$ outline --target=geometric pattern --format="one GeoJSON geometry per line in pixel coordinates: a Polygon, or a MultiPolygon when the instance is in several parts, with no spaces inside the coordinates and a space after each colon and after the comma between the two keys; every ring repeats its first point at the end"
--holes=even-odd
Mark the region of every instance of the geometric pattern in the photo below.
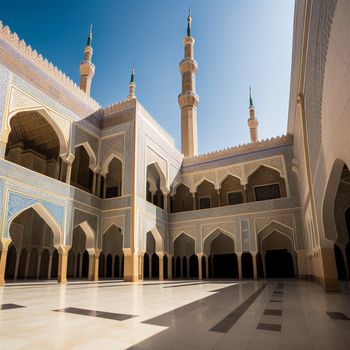
{"type": "Polygon", "coordinates": [[[64,207],[49,202],[43,201],[39,201],[41,200],[35,198],[26,196],[15,192],[9,191],[8,200],[8,204],[6,216],[6,225],[4,235],[6,237],[8,237],[8,223],[20,212],[27,208],[31,207],[35,204],[39,203],[45,207],[50,213],[53,217],[58,225],[63,229],[64,213],[64,207]]]}
{"type": "Polygon", "coordinates": [[[2,226],[3,215],[4,201],[4,182],[1,178],[0,181],[0,229],[2,226]]]}

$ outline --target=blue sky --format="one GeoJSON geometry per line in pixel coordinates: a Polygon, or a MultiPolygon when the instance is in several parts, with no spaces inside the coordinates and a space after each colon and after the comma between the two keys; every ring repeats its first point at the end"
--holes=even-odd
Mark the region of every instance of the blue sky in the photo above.
{"type": "Polygon", "coordinates": [[[195,57],[199,66],[197,78],[197,92],[200,97],[198,112],[198,126],[199,152],[202,153],[249,142],[249,131],[247,126],[248,110],[248,88],[252,84],[253,98],[259,123],[259,138],[265,138],[286,133],[289,94],[294,0],[218,0],[214,1],[192,0],[153,0],[49,1],[1,0],[0,19],[30,45],[79,84],[79,65],[82,60],[90,23],[93,23],[93,61],[96,67],[91,94],[103,107],[126,98],[132,62],[135,62],[136,94],[139,100],[151,114],[176,140],[176,144],[180,146],[180,111],[176,100],[181,88],[181,79],[178,68],[179,61],[184,57],[182,40],[186,32],[187,7],[192,6],[192,34],[196,40],[195,57]]]}

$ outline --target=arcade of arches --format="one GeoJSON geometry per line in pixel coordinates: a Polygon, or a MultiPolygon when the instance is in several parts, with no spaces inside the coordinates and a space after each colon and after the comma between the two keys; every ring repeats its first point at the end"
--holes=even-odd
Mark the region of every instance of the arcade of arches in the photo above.
{"type": "Polygon", "coordinates": [[[101,197],[102,198],[112,198],[122,196],[122,163],[118,158],[114,157],[110,162],[108,166],[107,173],[104,175],[96,173],[97,169],[96,160],[92,150],[87,151],[86,145],[80,145],[76,147],[73,162],[61,157],[60,152],[63,141],[59,139],[58,135],[52,126],[40,111],[27,111],[23,112],[19,112],[11,118],[10,123],[11,129],[6,146],[5,159],[36,172],[64,182],[82,190],[101,197]]]}
{"type": "Polygon", "coordinates": [[[254,173],[249,176],[247,185],[243,186],[238,178],[229,174],[220,184],[220,188],[216,189],[213,183],[207,180],[203,180],[197,187],[195,193],[190,192],[190,188],[181,183],[176,187],[170,199],[170,209],[172,213],[201,209],[246,203],[264,200],[276,199],[286,197],[287,193],[285,181],[276,170],[261,165],[254,173]]]}

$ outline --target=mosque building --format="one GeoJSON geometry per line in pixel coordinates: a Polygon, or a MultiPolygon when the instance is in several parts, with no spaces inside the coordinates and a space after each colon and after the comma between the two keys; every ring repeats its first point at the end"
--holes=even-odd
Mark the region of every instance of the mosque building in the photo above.
{"type": "Polygon", "coordinates": [[[179,65],[182,82],[181,92],[178,97],[181,125],[181,151],[176,148],[174,139],[157,122],[136,98],[136,80],[133,66],[127,99],[104,108],[89,96],[94,75],[92,29],[89,33],[80,68],[80,87],[22,40],[6,26],[0,24],[0,286],[8,282],[26,279],[56,279],[60,283],[82,278],[96,281],[102,278],[122,278],[126,281],[137,281],[149,278],[160,279],[200,279],[217,278],[256,279],[277,277],[311,279],[321,284],[326,291],[338,291],[340,279],[349,279],[350,255],[349,233],[350,227],[350,143],[349,139],[350,119],[348,115],[350,99],[350,45],[346,34],[350,32],[349,7],[346,1],[308,2],[297,0],[295,10],[290,99],[287,134],[260,141],[258,134],[259,125],[251,92],[247,112],[247,125],[250,131],[250,143],[198,155],[197,122],[198,96],[196,92],[197,62],[195,58],[195,39],[191,33],[191,13],[187,18],[187,31],[183,40],[184,56],[179,65]]]}

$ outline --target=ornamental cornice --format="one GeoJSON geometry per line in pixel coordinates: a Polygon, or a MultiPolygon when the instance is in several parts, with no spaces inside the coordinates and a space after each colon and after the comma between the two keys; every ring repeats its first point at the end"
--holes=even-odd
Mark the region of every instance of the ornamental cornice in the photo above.
{"type": "Polygon", "coordinates": [[[254,152],[285,145],[291,145],[293,141],[292,135],[288,134],[286,135],[278,136],[252,143],[244,144],[224,149],[202,154],[196,156],[190,157],[185,157],[183,163],[183,167],[199,164],[203,162],[218,160],[224,158],[231,156],[254,152]]]}
{"type": "Polygon", "coordinates": [[[100,108],[99,104],[82,90],[81,90],[79,86],[75,83],[59,69],[50,62],[35,50],[32,49],[31,46],[26,44],[24,40],[20,40],[17,34],[12,32],[8,26],[4,26],[0,20],[0,38],[18,51],[24,57],[34,63],[37,67],[45,72],[55,80],[61,84],[77,97],[89,106],[94,109],[100,108]]]}
{"type": "Polygon", "coordinates": [[[135,108],[137,105],[137,99],[135,98],[131,98],[133,99],[126,99],[116,103],[109,105],[106,107],[102,109],[104,116],[110,115],[110,114],[122,111],[129,108],[135,108]]]}

